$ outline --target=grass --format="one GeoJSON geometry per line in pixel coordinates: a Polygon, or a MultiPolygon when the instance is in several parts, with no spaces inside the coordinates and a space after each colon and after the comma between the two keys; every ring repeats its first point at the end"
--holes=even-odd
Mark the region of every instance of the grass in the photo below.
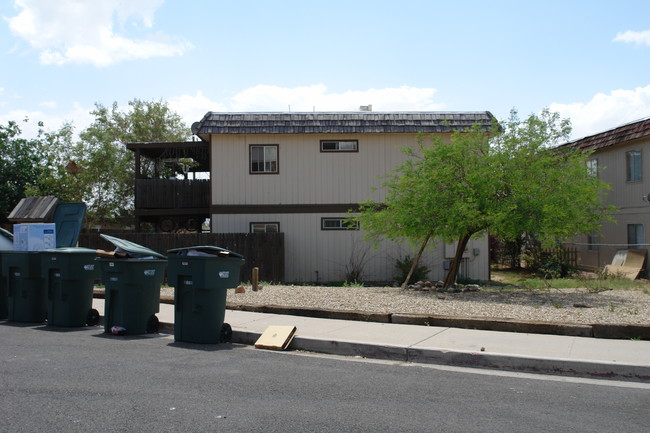
{"type": "Polygon", "coordinates": [[[610,277],[606,278],[595,274],[583,274],[580,276],[572,278],[552,279],[544,279],[533,273],[526,270],[492,269],[491,271],[492,277],[491,286],[504,289],[516,289],[541,290],[558,289],[587,288],[590,292],[595,293],[607,290],[641,290],[646,294],[650,295],[650,282],[646,280],[631,280],[623,278],[614,278],[610,277]]]}

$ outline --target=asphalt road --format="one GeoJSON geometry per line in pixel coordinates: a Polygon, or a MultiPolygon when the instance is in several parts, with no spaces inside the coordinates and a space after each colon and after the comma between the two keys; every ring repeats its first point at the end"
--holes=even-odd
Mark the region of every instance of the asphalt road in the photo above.
{"type": "Polygon", "coordinates": [[[437,432],[646,432],[650,423],[650,385],[488,372],[285,352],[271,352],[238,345],[200,345],[176,343],[170,335],[121,337],[103,334],[101,328],[67,329],[2,322],[0,326],[0,432],[37,432],[41,431],[82,432],[437,432]]]}

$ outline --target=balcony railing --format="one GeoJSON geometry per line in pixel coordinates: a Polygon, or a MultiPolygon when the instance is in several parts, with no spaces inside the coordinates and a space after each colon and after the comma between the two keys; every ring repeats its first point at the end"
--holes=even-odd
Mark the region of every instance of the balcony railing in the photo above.
{"type": "Polygon", "coordinates": [[[194,208],[208,208],[210,205],[210,180],[189,180],[145,179],[136,179],[136,188],[135,201],[136,209],[171,209],[194,208]]]}

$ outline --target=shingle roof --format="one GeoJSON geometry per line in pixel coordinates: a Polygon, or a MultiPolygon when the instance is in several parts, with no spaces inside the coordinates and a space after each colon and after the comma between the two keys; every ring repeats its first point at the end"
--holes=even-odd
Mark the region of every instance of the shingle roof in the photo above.
{"type": "Polygon", "coordinates": [[[591,151],[642,138],[650,136],[650,117],[642,120],[630,123],[610,130],[567,143],[561,146],[574,147],[586,151],[591,151]]]}
{"type": "Polygon", "coordinates": [[[322,133],[418,133],[449,132],[453,130],[465,129],[477,124],[489,129],[496,120],[489,111],[480,112],[312,112],[296,112],[236,113],[208,112],[201,121],[192,124],[192,132],[205,139],[210,134],[299,134],[322,133]]]}

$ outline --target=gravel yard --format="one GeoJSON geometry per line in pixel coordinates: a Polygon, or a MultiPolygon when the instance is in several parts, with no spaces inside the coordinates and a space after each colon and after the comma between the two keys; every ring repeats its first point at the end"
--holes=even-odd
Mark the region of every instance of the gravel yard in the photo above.
{"type": "Polygon", "coordinates": [[[245,293],[237,293],[228,289],[227,302],[238,305],[271,305],[385,313],[401,313],[454,316],[461,317],[508,318],[512,319],[587,324],[650,324],[650,295],[641,290],[609,290],[598,293],[591,293],[586,289],[560,289],[538,290],[484,288],[478,292],[440,293],[433,291],[418,291],[389,287],[333,287],[311,286],[266,286],[260,291],[255,292],[248,286],[245,293]]]}

